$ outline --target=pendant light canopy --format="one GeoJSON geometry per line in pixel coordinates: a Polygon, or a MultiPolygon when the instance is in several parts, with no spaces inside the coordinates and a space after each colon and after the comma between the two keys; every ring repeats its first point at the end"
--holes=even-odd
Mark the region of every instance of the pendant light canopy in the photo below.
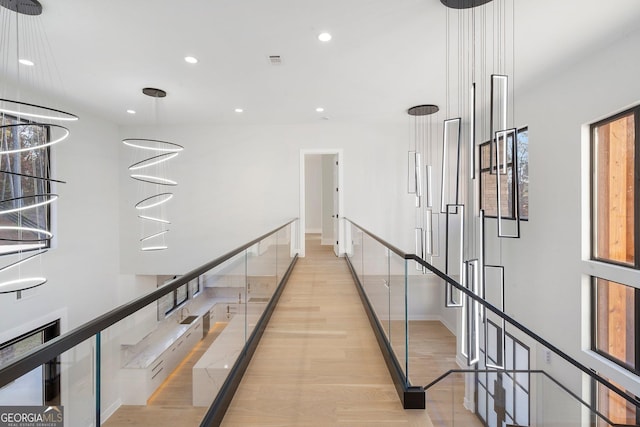
{"type": "Polygon", "coordinates": [[[21,14],[35,16],[42,14],[42,6],[39,1],[35,0],[0,0],[0,6],[4,7],[10,10],[21,14]]]}
{"type": "Polygon", "coordinates": [[[421,105],[412,107],[407,110],[407,113],[412,116],[424,116],[433,114],[439,111],[439,107],[437,105],[429,104],[421,105]]]}
{"type": "Polygon", "coordinates": [[[476,7],[483,5],[492,1],[493,0],[441,0],[441,3],[446,6],[453,9],[468,9],[476,7]]]}

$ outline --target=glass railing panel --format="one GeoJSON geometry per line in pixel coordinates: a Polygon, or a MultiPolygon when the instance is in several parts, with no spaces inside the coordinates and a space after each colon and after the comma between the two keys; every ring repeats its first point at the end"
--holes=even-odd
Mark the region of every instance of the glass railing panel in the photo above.
{"type": "Polygon", "coordinates": [[[486,425],[592,425],[640,425],[640,399],[582,364],[504,312],[504,269],[500,266],[485,265],[481,275],[474,261],[466,262],[463,276],[450,277],[411,255],[394,255],[402,252],[349,222],[347,227],[349,242],[347,255],[392,349],[411,386],[430,384],[443,373],[462,368],[476,371],[474,379],[468,375],[461,381],[452,381],[450,389],[462,389],[463,407],[479,416],[486,425]],[[571,401],[572,410],[563,415],[555,413],[557,405],[562,399],[571,401]],[[405,259],[407,263],[405,284],[401,285],[405,259]],[[481,285],[484,300],[479,299],[476,287],[481,285]],[[550,384],[539,375],[553,378],[550,384]],[[549,392],[540,394],[543,384],[549,392]],[[411,305],[419,301],[419,310],[411,305]],[[385,280],[385,266],[389,272],[385,280]],[[532,372],[540,373],[532,379],[532,372]]]}
{"type": "MultiPolygon", "coordinates": [[[[458,353],[458,342],[455,334],[457,323],[457,318],[460,314],[460,308],[444,308],[445,297],[443,280],[428,271],[417,270],[417,262],[409,260],[407,264],[407,287],[408,311],[409,315],[407,339],[408,344],[409,382],[413,385],[427,385],[446,372],[453,369],[460,369],[457,359],[458,353]]],[[[461,357],[459,362],[464,363],[461,357]]]]}
{"type": "Polygon", "coordinates": [[[201,266],[189,281],[177,276],[136,276],[133,283],[143,296],[87,323],[70,334],[62,336],[57,344],[46,342],[52,333],[48,328],[31,340],[19,339],[20,346],[4,346],[0,350],[0,364],[3,386],[0,390],[0,406],[43,406],[54,417],[62,406],[65,426],[96,425],[176,425],[176,418],[163,416],[168,407],[179,417],[178,425],[199,426],[245,346],[250,330],[247,326],[247,320],[253,312],[259,317],[291,262],[291,226],[286,226],[242,251],[207,271],[201,266]],[[13,379],[20,368],[10,366],[17,360],[33,360],[53,349],[50,344],[59,345],[73,342],[101,327],[100,332],[19,378],[13,379]],[[152,302],[123,318],[134,307],[140,307],[153,298],[152,302]],[[257,309],[245,310],[255,302],[257,309]]]}
{"type": "Polygon", "coordinates": [[[286,272],[291,262],[291,252],[292,230],[295,224],[291,224],[278,231],[276,234],[276,261],[277,265],[276,276],[276,282],[280,283],[286,272]]]}
{"type": "Polygon", "coordinates": [[[272,297],[276,289],[278,284],[276,280],[276,240],[275,235],[265,238],[247,250],[247,280],[246,295],[244,299],[247,330],[247,337],[249,337],[272,297]]]}
{"type": "Polygon", "coordinates": [[[364,248],[363,245],[364,233],[357,227],[348,221],[345,226],[350,230],[346,233],[350,235],[351,243],[347,254],[356,274],[362,283],[363,277],[363,252],[364,248]]]}
{"type": "Polygon", "coordinates": [[[610,426],[609,422],[594,411],[584,402],[580,400],[575,396],[569,393],[567,389],[553,378],[541,373],[532,375],[532,381],[536,389],[535,398],[532,402],[532,425],[591,425],[591,421],[596,421],[598,426],[610,426]]]}
{"type": "Polygon", "coordinates": [[[621,399],[616,395],[599,395],[606,400],[612,398],[616,403],[609,407],[609,401],[599,403],[597,407],[574,393],[545,371],[536,370],[523,372],[518,370],[503,369],[451,371],[438,381],[428,386],[426,392],[426,409],[434,426],[484,426],[491,427],[518,426],[588,426],[592,427],[631,426],[637,425],[637,406],[621,399]]]}
{"type": "Polygon", "coordinates": [[[454,427],[454,409],[456,405],[460,405],[462,402],[456,402],[456,394],[454,388],[455,374],[451,374],[441,380],[427,391],[425,396],[427,412],[432,423],[436,427],[454,427]]]}
{"type": "Polygon", "coordinates": [[[95,338],[90,338],[58,356],[59,364],[57,368],[53,365],[45,365],[45,375],[46,381],[51,383],[60,382],[60,402],[63,407],[65,426],[90,425],[95,422],[96,412],[96,389],[97,381],[95,359],[97,350],[95,338]]]}
{"type": "Polygon", "coordinates": [[[518,375],[515,371],[479,370],[474,373],[465,373],[465,392],[464,396],[467,412],[460,414],[466,416],[469,424],[481,422],[488,426],[518,425],[523,426],[529,426],[531,413],[530,405],[532,400],[529,386],[525,387],[514,379],[518,375]]]}
{"type": "MultiPolygon", "coordinates": [[[[516,372],[511,371],[483,370],[469,370],[465,372],[451,372],[434,385],[428,388],[426,392],[427,410],[434,426],[486,426],[490,427],[542,425],[546,426],[555,424],[532,423],[531,413],[531,406],[534,399],[514,380],[516,372]]],[[[581,425],[579,424],[565,424],[569,425],[581,425]]]]}
{"type": "MultiPolygon", "coordinates": [[[[140,423],[153,419],[153,425],[173,425],[170,420],[162,421],[162,417],[155,418],[168,405],[182,413],[181,425],[197,427],[216,396],[246,342],[246,318],[244,310],[247,292],[246,251],[235,256],[185,285],[188,290],[187,299],[182,302],[181,286],[101,332],[102,378],[102,406],[104,426],[118,425],[124,420],[133,420],[140,423]],[[110,398],[117,391],[120,397],[119,403],[110,398]]],[[[158,285],[152,276],[139,279],[150,281],[146,285],[153,288],[158,285]]]]}
{"type": "Polygon", "coordinates": [[[388,249],[376,240],[365,234],[363,237],[363,274],[361,280],[362,285],[375,314],[383,329],[387,340],[389,340],[391,328],[391,293],[389,281],[389,265],[390,261],[388,249]]]}
{"type": "Polygon", "coordinates": [[[207,348],[193,368],[193,385],[194,401],[205,406],[210,406],[219,390],[242,351],[250,333],[247,320],[247,283],[249,283],[248,268],[250,258],[259,258],[260,249],[258,243],[213,270],[203,275],[207,277],[204,282],[210,284],[206,289],[216,303],[210,308],[211,322],[212,326],[207,339],[207,348]]]}
{"type": "Polygon", "coordinates": [[[389,258],[389,288],[390,308],[390,328],[389,341],[403,372],[405,373],[405,382],[409,373],[408,355],[407,351],[408,323],[407,298],[406,266],[407,262],[404,258],[387,249],[387,255],[389,258]]]}
{"type": "Polygon", "coordinates": [[[264,303],[271,298],[278,284],[277,277],[277,236],[274,234],[263,239],[252,247],[248,249],[247,268],[247,302],[258,302],[260,297],[264,303]]]}
{"type": "MultiPolygon", "coordinates": [[[[130,421],[141,423],[151,419],[156,426],[170,425],[170,421],[164,421],[158,416],[166,406],[173,406],[186,414],[181,424],[187,426],[197,426],[206,412],[208,404],[196,404],[193,391],[193,374],[191,369],[205,350],[204,330],[211,325],[208,299],[204,290],[195,298],[191,298],[166,315],[161,301],[153,302],[101,332],[101,395],[102,421],[104,426],[117,426],[130,421]]],[[[176,297],[173,290],[169,295],[176,297]]]]}
{"type": "MultiPolygon", "coordinates": [[[[37,416],[56,426],[94,425],[96,416],[96,383],[97,379],[95,367],[96,341],[94,337],[79,344],[43,365],[36,368],[0,389],[0,404],[3,416],[2,424],[20,426],[33,424],[28,417],[37,416]]],[[[8,365],[23,356],[18,348],[9,351],[0,351],[0,367],[8,365]]]]}

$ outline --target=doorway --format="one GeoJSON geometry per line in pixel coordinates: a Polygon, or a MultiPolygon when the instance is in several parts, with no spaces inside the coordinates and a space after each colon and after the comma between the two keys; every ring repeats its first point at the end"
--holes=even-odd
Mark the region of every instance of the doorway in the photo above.
{"type": "Polygon", "coordinates": [[[300,163],[300,225],[299,256],[305,256],[305,238],[307,233],[320,233],[322,245],[333,245],[335,256],[340,256],[344,253],[343,230],[344,226],[341,220],[343,209],[343,193],[342,189],[343,177],[342,149],[331,149],[321,150],[301,150],[300,163]]]}

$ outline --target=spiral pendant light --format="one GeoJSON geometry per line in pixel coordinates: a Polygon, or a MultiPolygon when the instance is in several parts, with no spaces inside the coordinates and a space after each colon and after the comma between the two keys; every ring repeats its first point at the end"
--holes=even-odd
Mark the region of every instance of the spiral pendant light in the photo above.
{"type": "MultiPolygon", "coordinates": [[[[168,177],[168,165],[171,160],[180,154],[184,147],[174,143],[155,139],[133,138],[122,139],[123,144],[131,149],[135,160],[128,168],[129,176],[139,183],[139,192],[143,197],[134,205],[141,228],[140,247],[142,251],[158,251],[168,249],[166,239],[170,222],[166,213],[167,203],[174,197],[170,189],[178,185],[176,181],[168,177]]],[[[154,109],[158,99],[166,97],[166,92],[160,89],[152,88],[145,88],[141,91],[146,95],[154,98],[154,109]]]]}
{"type": "Polygon", "coordinates": [[[23,82],[38,88],[37,76],[44,76],[45,80],[55,77],[46,72],[56,67],[46,66],[47,56],[43,47],[32,42],[47,40],[38,21],[43,6],[36,0],[0,0],[1,43],[0,50],[4,53],[0,62],[6,81],[14,80],[18,84],[6,84],[0,95],[0,294],[15,293],[19,299],[23,291],[43,285],[48,281],[40,272],[41,268],[38,262],[49,246],[53,236],[50,230],[50,208],[59,196],[55,192],[55,186],[65,182],[51,178],[50,171],[50,152],[52,147],[68,138],[70,131],[64,124],[78,120],[76,115],[54,108],[21,100],[20,88],[23,82]],[[32,41],[23,46],[20,40],[24,38],[32,41]]]}

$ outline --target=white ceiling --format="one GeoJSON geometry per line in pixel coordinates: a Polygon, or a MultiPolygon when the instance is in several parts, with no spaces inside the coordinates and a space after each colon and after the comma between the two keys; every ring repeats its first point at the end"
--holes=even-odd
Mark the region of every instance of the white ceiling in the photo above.
{"type": "MultiPolygon", "coordinates": [[[[326,116],[335,121],[370,120],[405,120],[407,107],[425,103],[445,104],[445,41],[447,9],[436,0],[41,0],[44,11],[40,17],[64,87],[62,95],[81,107],[122,125],[158,123],[292,123],[315,122],[326,116]],[[154,100],[141,94],[142,87],[158,87],[169,92],[154,111],[154,100]],[[334,38],[326,44],[317,40],[318,33],[328,30],[334,38]],[[283,65],[269,65],[268,55],[282,55],[283,65]],[[182,57],[192,54],[201,61],[195,65],[186,64],[182,57]],[[240,106],[246,111],[239,115],[233,110],[240,106]],[[128,108],[138,111],[135,116],[125,113],[128,108]],[[326,108],[324,114],[314,111],[319,106],[326,108]]],[[[640,27],[640,0],[515,0],[516,85],[534,84],[536,77],[581,57],[640,27]]],[[[484,7],[491,8],[501,0],[496,0],[484,7]]]]}

